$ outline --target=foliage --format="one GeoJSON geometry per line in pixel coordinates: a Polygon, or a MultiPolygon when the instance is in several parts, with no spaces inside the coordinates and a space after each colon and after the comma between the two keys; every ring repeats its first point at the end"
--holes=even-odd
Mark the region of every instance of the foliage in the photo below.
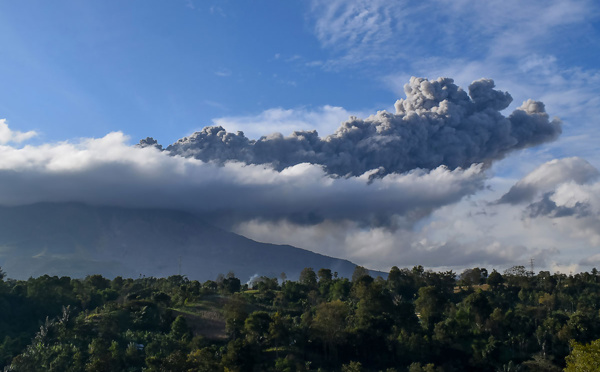
{"type": "Polygon", "coordinates": [[[575,342],[571,344],[572,350],[570,354],[566,358],[566,364],[565,372],[587,372],[598,371],[600,360],[600,338],[585,345],[575,342]]]}
{"type": "Polygon", "coordinates": [[[502,274],[482,268],[467,269],[457,278],[454,272],[433,272],[416,265],[413,269],[393,267],[386,279],[371,277],[364,268],[358,267],[351,280],[339,278],[328,269],[305,269],[298,281],[261,277],[254,280],[249,291],[232,272],[201,284],[178,275],[166,278],[108,279],[96,274],[82,279],[46,276],[18,281],[0,276],[0,368],[9,371],[304,371],[436,371],[579,371],[594,370],[600,357],[600,275],[597,270],[573,275],[527,272],[524,267],[513,267],[502,274]]]}

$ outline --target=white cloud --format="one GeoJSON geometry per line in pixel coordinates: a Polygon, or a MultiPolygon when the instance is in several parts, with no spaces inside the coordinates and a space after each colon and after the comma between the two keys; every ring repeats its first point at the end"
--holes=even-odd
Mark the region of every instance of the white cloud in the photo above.
{"type": "Polygon", "coordinates": [[[563,265],[556,263],[551,266],[551,270],[555,272],[570,275],[576,273],[580,271],[580,265],[576,264],[563,265]]]}
{"type": "Polygon", "coordinates": [[[587,240],[589,245],[595,247],[600,247],[600,183],[599,179],[582,184],[566,179],[544,198],[539,199],[528,207],[528,216],[536,223],[552,223],[557,230],[570,237],[587,240]]]}
{"type": "Polygon", "coordinates": [[[439,15],[444,14],[448,21],[439,26],[450,30],[447,34],[448,39],[466,40],[474,44],[473,47],[486,49],[495,57],[519,56],[528,55],[546,46],[546,43],[558,34],[565,32],[565,27],[591,21],[597,14],[593,11],[589,11],[596,6],[593,1],[585,0],[553,0],[547,1],[537,0],[525,2],[514,0],[473,1],[469,0],[461,1],[439,0],[433,2],[439,5],[432,11],[439,15]],[[467,34],[478,35],[475,40],[467,34]]]}
{"type": "Polygon", "coordinates": [[[230,116],[213,119],[213,125],[223,126],[229,132],[243,131],[246,136],[253,139],[257,139],[262,136],[277,132],[286,135],[290,134],[295,131],[316,129],[321,137],[334,133],[341,123],[347,120],[351,116],[366,116],[364,113],[348,111],[341,107],[326,105],[315,109],[300,108],[292,109],[274,108],[263,111],[257,115],[237,116],[230,116]]]}
{"type": "Polygon", "coordinates": [[[287,219],[306,224],[327,220],[348,220],[367,226],[384,224],[390,226],[414,222],[442,205],[454,202],[479,190],[485,177],[479,164],[465,170],[457,169],[453,171],[440,167],[430,171],[416,170],[403,174],[390,174],[381,178],[371,178],[372,171],[356,177],[334,178],[327,175],[322,166],[304,163],[277,171],[267,166],[231,162],[221,166],[193,159],[170,155],[153,147],[140,148],[127,145],[128,138],[116,131],[98,139],[83,139],[77,142],[64,142],[19,148],[5,145],[0,145],[0,204],[23,204],[46,201],[71,201],[128,206],[176,208],[211,214],[227,219],[244,220],[259,218],[270,220],[287,219]]]}
{"type": "Polygon", "coordinates": [[[210,14],[215,15],[215,14],[221,16],[221,17],[225,17],[227,16],[225,12],[222,7],[216,6],[210,6],[209,8],[210,14]]]}
{"type": "Polygon", "coordinates": [[[513,204],[531,201],[535,197],[553,190],[563,183],[567,180],[580,185],[596,179],[600,176],[600,172],[589,163],[581,158],[573,157],[572,158],[556,159],[543,164],[520,180],[500,199],[500,202],[513,204]]]}
{"type": "Polygon", "coordinates": [[[195,5],[193,1],[194,0],[186,0],[185,3],[187,4],[185,4],[187,8],[194,10],[196,9],[195,5]]]}
{"type": "MultiPolygon", "coordinates": [[[[562,253],[556,270],[565,271],[558,266],[570,266],[573,271],[580,266],[589,269],[592,263],[588,258],[600,245],[600,172],[583,159],[575,158],[567,158],[550,161],[542,165],[518,181],[499,201],[512,202],[513,205],[488,206],[489,210],[494,210],[498,213],[510,214],[514,222],[512,232],[517,234],[524,243],[531,242],[540,247],[557,247],[562,253]]],[[[500,228],[501,233],[507,231],[500,228]]]]}
{"type": "Polygon", "coordinates": [[[472,1],[433,0],[417,3],[405,1],[361,0],[335,1],[312,0],[310,13],[314,33],[323,48],[331,51],[330,59],[324,64],[325,68],[354,66],[376,61],[401,59],[413,68],[418,68],[421,62],[432,56],[445,59],[458,59],[484,55],[501,58],[530,55],[546,48],[554,37],[560,37],[565,31],[585,33],[584,25],[593,30],[592,24],[598,15],[597,4],[589,0],[558,0],[544,1],[538,0],[526,2],[512,0],[472,1]]]}
{"type": "Polygon", "coordinates": [[[409,11],[403,8],[402,2],[393,2],[381,0],[360,0],[352,1],[336,0],[332,1],[314,0],[311,3],[311,16],[314,21],[314,31],[323,48],[333,51],[334,56],[323,65],[326,68],[348,65],[389,58],[396,59],[397,49],[391,47],[394,42],[394,37],[399,28],[398,19],[402,11],[409,11]]]}
{"type": "Polygon", "coordinates": [[[214,74],[220,77],[230,77],[232,74],[231,70],[230,70],[226,68],[222,68],[214,72],[214,74]]]}
{"type": "Polygon", "coordinates": [[[26,132],[14,131],[10,129],[6,120],[7,119],[0,119],[0,144],[4,144],[12,142],[15,143],[20,143],[25,141],[38,135],[35,131],[28,131],[26,132]]]}
{"type": "Polygon", "coordinates": [[[211,100],[204,100],[202,103],[204,104],[218,109],[225,110],[227,109],[227,106],[219,102],[211,100]]]}
{"type": "Polygon", "coordinates": [[[438,270],[450,269],[458,271],[474,266],[503,269],[528,262],[533,257],[542,266],[548,267],[560,253],[555,247],[546,248],[528,247],[522,243],[513,243],[484,233],[469,230],[480,228],[476,222],[479,217],[457,214],[444,215],[449,211],[433,212],[436,218],[449,218],[442,223],[429,221],[420,229],[404,228],[393,230],[381,227],[366,228],[352,221],[327,221],[314,225],[299,225],[289,221],[276,221],[252,220],[243,222],[235,226],[234,231],[255,240],[283,244],[290,244],[319,253],[336,257],[343,257],[364,266],[388,272],[392,266],[407,267],[419,265],[438,270]],[[434,229],[443,229],[442,234],[435,236],[434,229]]]}
{"type": "Polygon", "coordinates": [[[487,184],[494,186],[454,203],[441,204],[430,213],[414,219],[417,223],[398,224],[399,228],[367,227],[352,221],[326,221],[313,225],[302,225],[289,221],[247,220],[236,225],[234,230],[256,240],[292,244],[324,254],[346,258],[363,265],[386,271],[392,266],[408,267],[420,264],[432,269],[461,271],[465,268],[478,266],[503,270],[515,265],[528,265],[530,258],[534,259],[536,270],[551,270],[566,273],[590,269],[600,262],[596,253],[600,245],[600,181],[596,176],[599,172],[582,159],[568,158],[549,162],[535,170],[514,185],[531,185],[535,191],[528,200],[533,203],[509,204],[491,203],[510,189],[511,183],[499,178],[489,179],[487,184]],[[531,206],[542,202],[549,192],[550,209],[540,209],[535,216],[531,216],[531,206]]]}

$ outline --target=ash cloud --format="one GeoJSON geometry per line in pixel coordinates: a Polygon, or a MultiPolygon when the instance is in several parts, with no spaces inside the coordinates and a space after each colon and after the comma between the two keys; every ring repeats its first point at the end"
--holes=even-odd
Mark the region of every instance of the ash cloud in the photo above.
{"type": "Polygon", "coordinates": [[[219,126],[207,127],[167,147],[171,154],[222,164],[228,161],[237,161],[249,164],[269,164],[279,171],[296,164],[307,163],[322,165],[328,174],[338,176],[358,176],[377,168],[379,176],[394,173],[402,173],[415,169],[434,169],[442,165],[451,169],[466,168],[476,163],[482,163],[486,166],[513,151],[552,141],[561,134],[561,122],[557,119],[550,119],[542,102],[529,100],[506,117],[501,112],[513,102],[510,94],[496,90],[493,80],[483,79],[473,82],[468,89],[468,94],[449,78],[439,78],[433,81],[413,77],[405,87],[406,99],[399,99],[395,105],[396,113],[381,111],[365,119],[352,117],[338,128],[336,132],[323,138],[315,131],[295,131],[289,137],[276,133],[253,140],[246,137],[243,132],[231,133],[219,126]]]}
{"type": "Polygon", "coordinates": [[[147,137],[147,138],[140,140],[136,147],[140,148],[153,147],[158,149],[159,150],[163,150],[163,149],[162,145],[158,144],[158,141],[151,137],[147,137]]]}

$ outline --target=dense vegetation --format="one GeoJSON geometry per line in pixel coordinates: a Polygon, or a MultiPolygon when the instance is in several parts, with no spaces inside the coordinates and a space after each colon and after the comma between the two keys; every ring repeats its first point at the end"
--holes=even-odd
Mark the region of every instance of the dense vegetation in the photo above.
{"type": "Polygon", "coordinates": [[[8,371],[289,371],[555,371],[596,370],[600,354],[600,274],[596,271],[571,275],[527,272],[523,267],[515,267],[501,274],[478,268],[466,270],[457,278],[453,272],[429,272],[419,266],[412,269],[392,268],[387,279],[372,278],[364,268],[358,267],[351,279],[339,278],[329,270],[304,269],[298,281],[261,277],[244,286],[232,273],[204,283],[177,276],[167,278],[109,279],[94,275],[81,279],[44,276],[23,281],[0,278],[0,365],[8,371]]]}

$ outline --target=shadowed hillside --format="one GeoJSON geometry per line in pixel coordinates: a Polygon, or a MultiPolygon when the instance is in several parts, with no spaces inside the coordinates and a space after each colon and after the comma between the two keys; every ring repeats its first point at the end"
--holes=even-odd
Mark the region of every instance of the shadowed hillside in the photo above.
{"type": "Polygon", "coordinates": [[[355,265],[348,261],[325,256],[290,246],[260,243],[220,229],[207,223],[193,214],[169,210],[147,209],[131,209],[111,207],[96,207],[75,203],[42,203],[27,206],[9,207],[0,207],[0,264],[10,277],[21,279],[45,274],[81,277],[96,273],[109,277],[119,276],[136,277],[140,275],[162,277],[180,273],[192,279],[202,280],[213,279],[220,273],[233,271],[243,282],[255,274],[276,277],[285,272],[289,278],[297,278],[303,267],[329,268],[341,276],[351,277],[355,265]]]}

